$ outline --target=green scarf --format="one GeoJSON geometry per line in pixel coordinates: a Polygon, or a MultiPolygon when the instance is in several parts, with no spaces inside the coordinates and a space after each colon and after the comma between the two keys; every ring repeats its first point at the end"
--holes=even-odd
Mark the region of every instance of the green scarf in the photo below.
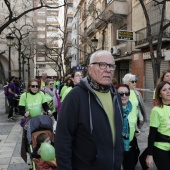
{"type": "Polygon", "coordinates": [[[123,132],[122,132],[124,147],[124,151],[129,151],[129,149],[130,139],[129,141],[130,132],[128,118],[129,113],[132,111],[132,105],[130,101],[128,101],[126,108],[123,108],[123,114],[124,112],[123,117],[123,132]]]}

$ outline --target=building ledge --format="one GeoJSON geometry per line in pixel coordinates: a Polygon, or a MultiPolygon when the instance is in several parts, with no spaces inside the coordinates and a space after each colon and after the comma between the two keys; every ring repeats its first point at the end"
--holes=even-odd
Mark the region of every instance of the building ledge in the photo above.
{"type": "MultiPolygon", "coordinates": [[[[135,45],[135,49],[142,49],[148,47],[149,47],[149,42],[145,42],[147,43],[142,43],[139,45],[135,45]]],[[[162,43],[170,42],[170,38],[162,38],[162,43]]],[[[156,45],[158,42],[158,40],[155,40],[155,42],[154,40],[152,44],[156,45]]],[[[144,38],[143,42],[145,40],[144,38]]],[[[142,41],[142,40],[141,39],[141,41],[142,41]]]]}
{"type": "Polygon", "coordinates": [[[114,57],[115,61],[130,60],[131,60],[131,56],[121,56],[117,57],[114,57]]]}

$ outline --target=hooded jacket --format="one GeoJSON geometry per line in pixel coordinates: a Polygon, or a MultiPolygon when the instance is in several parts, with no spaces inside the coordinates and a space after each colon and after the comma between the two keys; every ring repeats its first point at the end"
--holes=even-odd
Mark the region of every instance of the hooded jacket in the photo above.
{"type": "Polygon", "coordinates": [[[62,104],[57,124],[55,139],[56,158],[58,170],[120,170],[123,157],[122,125],[122,107],[120,98],[116,90],[112,87],[110,88],[111,94],[113,98],[114,116],[115,132],[115,144],[113,144],[112,134],[111,129],[107,115],[100,101],[97,96],[89,85],[85,77],[81,82],[74,87],[66,97],[62,104]]]}

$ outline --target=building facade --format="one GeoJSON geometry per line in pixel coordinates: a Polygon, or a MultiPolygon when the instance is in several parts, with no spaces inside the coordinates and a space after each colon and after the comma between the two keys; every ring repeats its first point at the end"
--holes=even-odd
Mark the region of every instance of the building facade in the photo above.
{"type": "MultiPolygon", "coordinates": [[[[73,0],[66,0],[67,5],[65,6],[64,11],[64,63],[66,66],[66,74],[69,74],[71,71],[71,64],[73,59],[72,50],[72,29],[73,15],[73,0]]],[[[77,2],[75,1],[74,1],[75,4],[77,2]]]]}
{"type": "MultiPolygon", "coordinates": [[[[76,8],[73,15],[80,19],[74,19],[72,28],[78,32],[77,37],[74,35],[72,35],[78,39],[77,46],[74,40],[72,45],[76,47],[78,54],[78,58],[74,58],[77,60],[72,66],[87,66],[88,64],[90,55],[96,50],[102,50],[100,49],[111,51],[116,63],[117,67],[115,72],[115,76],[119,82],[122,82],[122,77],[127,73],[132,73],[137,75],[138,79],[137,88],[147,89],[154,90],[152,64],[151,60],[150,55],[149,45],[147,37],[146,21],[141,5],[139,1],[131,0],[99,0],[101,1],[93,0],[81,0],[72,5],[76,8]],[[98,40],[97,47],[93,47],[92,42],[94,38],[98,40]],[[75,25],[79,25],[76,29],[75,25]]],[[[160,19],[161,13],[159,5],[155,5],[153,1],[145,0],[144,2],[151,22],[152,32],[154,39],[154,50],[156,50],[158,33],[159,33],[160,19]]],[[[169,68],[169,57],[170,53],[167,49],[169,48],[170,32],[170,27],[166,29],[163,35],[162,44],[162,50],[161,71],[169,68]]],[[[152,100],[153,93],[149,93],[144,91],[143,94],[145,101],[151,102],[152,100]]],[[[166,23],[169,22],[170,12],[168,11],[169,5],[169,1],[167,3],[164,22],[166,23]]]]}
{"type": "MultiPolygon", "coordinates": [[[[59,5],[59,1],[57,0],[47,0],[46,3],[48,6],[53,7],[53,8],[42,8],[35,11],[34,12],[34,28],[37,33],[36,36],[36,59],[35,63],[36,71],[36,77],[41,76],[42,72],[47,72],[48,77],[49,76],[60,76],[60,75],[59,71],[58,73],[59,67],[58,63],[62,62],[62,58],[60,54],[59,56],[60,50],[59,52],[60,48],[59,46],[60,42],[60,29],[59,31],[60,26],[59,11],[63,9],[57,8],[54,7],[60,6],[59,5]]],[[[40,1],[34,1],[34,6],[39,6],[40,1]]]]}

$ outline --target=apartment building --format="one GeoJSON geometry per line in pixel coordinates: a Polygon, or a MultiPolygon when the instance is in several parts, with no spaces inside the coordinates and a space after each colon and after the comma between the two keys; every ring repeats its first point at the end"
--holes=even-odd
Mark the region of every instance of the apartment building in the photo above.
{"type": "MultiPolygon", "coordinates": [[[[72,48],[72,40],[71,42],[72,29],[73,13],[73,0],[66,0],[67,5],[65,6],[64,11],[64,35],[65,33],[64,38],[64,63],[66,66],[66,74],[70,73],[71,71],[71,65],[73,57],[72,52],[71,54],[72,48]]],[[[76,2],[75,0],[74,2],[76,2]]]]}
{"type": "MultiPolygon", "coordinates": [[[[62,20],[62,15],[60,19],[59,18],[59,11],[63,9],[57,8],[42,8],[35,11],[34,12],[34,24],[36,35],[36,59],[35,63],[36,73],[36,77],[41,76],[42,72],[46,71],[48,76],[59,76],[59,74],[58,69],[59,71],[58,63],[62,62],[62,58],[58,57],[58,53],[60,41],[60,29],[59,31],[60,23],[59,24],[61,18],[62,20]]],[[[59,1],[57,0],[47,0],[46,3],[48,6],[55,7],[59,6],[59,1]]],[[[34,1],[34,5],[37,6],[39,5],[39,1],[34,1]]]]}
{"type": "MultiPolygon", "coordinates": [[[[79,3],[75,2],[76,10],[74,10],[74,16],[77,16],[78,19],[76,19],[78,28],[76,29],[78,33],[77,36],[78,43],[76,47],[78,50],[78,57],[77,62],[73,62],[75,64],[87,67],[89,58],[92,52],[96,50],[104,49],[110,51],[115,59],[117,67],[115,72],[115,76],[119,82],[122,82],[122,78],[125,74],[130,72],[138,76],[137,88],[149,89],[154,90],[153,80],[152,65],[149,48],[149,45],[147,37],[147,32],[146,21],[141,5],[139,1],[133,0],[80,0],[79,3]],[[98,40],[97,48],[92,46],[94,38],[98,40]]],[[[154,38],[154,50],[156,50],[158,34],[160,28],[161,6],[157,5],[153,1],[149,0],[144,0],[149,16],[151,23],[152,34],[154,38]]],[[[170,53],[169,49],[170,27],[166,29],[163,35],[162,42],[162,50],[161,71],[169,68],[170,53]]],[[[169,2],[167,2],[164,23],[168,23],[170,15],[169,8],[169,2]]],[[[145,101],[151,102],[153,93],[149,93],[146,90],[143,94],[145,101]]],[[[73,40],[73,47],[75,44],[73,40]]],[[[75,22],[72,24],[75,25],[75,22]]]]}
{"type": "Polygon", "coordinates": [[[131,30],[131,13],[129,14],[131,7],[131,2],[123,0],[124,1],[102,0],[99,1],[95,0],[80,0],[78,4],[76,1],[76,9],[74,15],[78,16],[78,20],[77,25],[80,27],[77,29],[79,34],[78,44],[77,48],[79,49],[78,60],[77,64],[84,67],[86,72],[87,67],[89,60],[90,55],[96,50],[101,50],[99,49],[107,50],[112,52],[116,60],[117,69],[116,73],[116,77],[120,80],[125,73],[129,71],[129,68],[131,57],[126,55],[124,52],[131,51],[131,43],[126,41],[127,42],[117,41],[116,36],[117,29],[131,30]],[[93,42],[94,38],[98,42],[97,47],[93,47],[93,42]]]}
{"type": "MultiPolygon", "coordinates": [[[[133,47],[132,52],[135,48],[136,51],[130,56],[132,56],[131,60],[132,64],[131,66],[132,70],[133,73],[138,75],[138,87],[146,89],[150,89],[152,90],[154,89],[153,72],[149,46],[149,41],[147,37],[147,29],[146,22],[141,6],[138,1],[132,0],[132,30],[135,32],[136,36],[136,40],[133,44],[133,47]]],[[[153,46],[155,55],[156,57],[156,51],[158,40],[158,36],[160,28],[160,21],[162,13],[161,9],[163,5],[157,5],[153,2],[155,1],[146,0],[145,3],[146,9],[147,9],[150,20],[153,39],[153,46]]],[[[169,61],[170,60],[168,56],[170,56],[169,46],[170,38],[170,27],[169,27],[164,31],[162,41],[162,50],[161,48],[162,56],[161,63],[160,72],[169,68],[170,68],[169,61]]],[[[164,24],[169,22],[170,16],[170,12],[169,10],[170,4],[168,1],[167,3],[165,13],[164,24]]],[[[153,93],[150,93],[146,91],[143,95],[144,95],[145,101],[151,102],[152,101],[153,93]]]]}

